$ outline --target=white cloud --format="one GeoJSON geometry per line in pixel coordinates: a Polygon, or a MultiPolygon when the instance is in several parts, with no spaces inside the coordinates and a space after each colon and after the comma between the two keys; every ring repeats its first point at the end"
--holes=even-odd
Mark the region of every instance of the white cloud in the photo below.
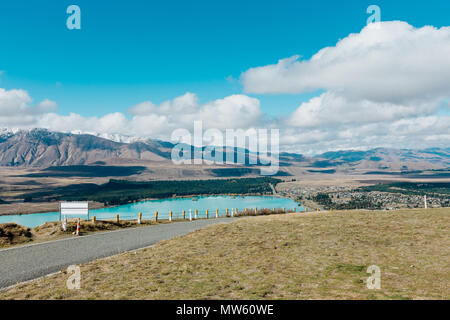
{"type": "Polygon", "coordinates": [[[0,88],[0,115],[5,116],[12,115],[23,112],[28,107],[32,100],[31,99],[26,91],[13,89],[8,91],[4,89],[0,88]]]}
{"type": "Polygon", "coordinates": [[[380,146],[403,147],[449,146],[449,117],[445,115],[435,116],[450,95],[450,27],[438,28],[430,26],[415,28],[403,21],[381,22],[378,28],[365,27],[360,33],[352,34],[341,40],[333,47],[328,47],[321,50],[308,60],[303,60],[298,56],[280,60],[276,64],[249,69],[241,75],[241,81],[246,92],[263,94],[298,93],[325,90],[325,92],[303,103],[279,125],[286,127],[282,139],[286,147],[307,152],[314,152],[339,149],[368,148],[380,146]]]}
{"type": "Polygon", "coordinates": [[[369,103],[359,109],[341,97],[326,93],[303,104],[300,108],[284,121],[275,119],[264,120],[258,99],[240,95],[234,95],[199,105],[197,96],[189,93],[164,103],[158,106],[150,102],[144,102],[130,109],[131,116],[118,112],[105,115],[101,117],[87,117],[74,113],[63,115],[52,112],[57,105],[49,100],[45,100],[36,106],[30,107],[31,99],[25,91],[19,90],[11,92],[0,88],[0,109],[9,112],[0,116],[0,125],[6,127],[17,127],[24,128],[41,127],[56,131],[71,132],[99,133],[106,136],[118,134],[169,140],[172,131],[178,128],[185,128],[191,131],[194,120],[203,120],[204,129],[213,128],[221,129],[280,128],[280,138],[281,150],[301,152],[307,154],[342,149],[366,149],[379,146],[419,148],[426,147],[443,147],[450,145],[450,135],[448,131],[449,116],[430,115],[434,109],[433,105],[411,110],[401,106],[394,106],[392,110],[384,115],[371,117],[371,108],[378,107],[369,103]],[[366,118],[362,121],[357,118],[364,113],[366,118]],[[360,110],[360,114],[352,114],[353,110],[360,110]]]}
{"type": "Polygon", "coordinates": [[[57,109],[56,103],[47,99],[34,106],[31,105],[32,100],[27,91],[19,89],[6,90],[0,87],[0,126],[23,126],[32,125],[35,121],[35,117],[57,109]]]}
{"type": "Polygon", "coordinates": [[[345,96],[337,93],[328,91],[301,104],[299,108],[288,118],[287,124],[296,127],[313,127],[326,125],[347,124],[360,125],[366,123],[386,121],[393,121],[398,119],[412,117],[422,115],[430,115],[436,112],[439,108],[439,100],[425,101],[418,101],[414,103],[404,104],[396,104],[389,102],[376,102],[366,99],[356,100],[352,100],[345,96]]]}
{"type": "Polygon", "coordinates": [[[178,128],[182,128],[191,129],[195,120],[202,120],[205,128],[215,128],[219,129],[252,127],[259,124],[263,115],[260,106],[259,100],[245,95],[233,95],[206,103],[202,105],[198,103],[198,98],[195,94],[187,93],[170,101],[164,102],[158,106],[149,101],[141,103],[129,109],[129,111],[133,116],[132,123],[140,132],[144,131],[148,134],[157,134],[170,132],[178,128]]]}
{"type": "Polygon", "coordinates": [[[380,23],[378,28],[365,27],[360,33],[352,34],[341,40],[333,47],[324,48],[318,52],[309,60],[299,60],[299,56],[280,60],[277,64],[250,69],[241,75],[241,80],[246,91],[252,93],[297,93],[321,89],[337,91],[350,97],[362,98],[374,101],[387,101],[397,103],[417,99],[445,96],[450,92],[450,36],[450,27],[445,27],[438,29],[431,26],[416,28],[404,22],[394,21],[380,23]]]}
{"type": "Polygon", "coordinates": [[[41,102],[35,107],[34,108],[30,108],[30,111],[35,114],[42,114],[50,112],[55,111],[58,109],[57,103],[48,99],[46,99],[41,102]]]}
{"type": "MultiPolygon", "coordinates": [[[[243,95],[234,95],[202,104],[199,104],[197,95],[191,93],[187,93],[181,96],[157,105],[148,100],[128,109],[131,117],[119,112],[105,115],[101,117],[84,117],[76,113],[72,113],[66,116],[51,112],[40,114],[29,113],[34,115],[32,125],[58,131],[70,132],[74,131],[103,133],[110,134],[121,134],[144,137],[157,138],[168,140],[175,129],[182,128],[192,130],[194,121],[202,120],[205,129],[212,128],[223,130],[229,128],[246,128],[259,125],[263,116],[260,106],[259,100],[243,95]]],[[[39,110],[53,105],[47,100],[39,104],[39,110]]]]}
{"type": "Polygon", "coordinates": [[[176,98],[171,101],[164,101],[159,107],[150,101],[142,102],[137,105],[130,108],[129,112],[134,115],[148,115],[152,113],[162,115],[170,115],[174,113],[190,113],[195,112],[199,105],[198,102],[198,97],[192,93],[188,92],[182,96],[176,98]]]}

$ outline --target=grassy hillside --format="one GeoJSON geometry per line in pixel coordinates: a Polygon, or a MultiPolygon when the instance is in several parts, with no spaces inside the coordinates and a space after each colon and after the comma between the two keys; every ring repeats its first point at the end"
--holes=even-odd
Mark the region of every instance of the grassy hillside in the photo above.
{"type": "Polygon", "coordinates": [[[387,211],[356,211],[324,213],[302,213],[244,218],[230,224],[212,226],[175,239],[161,242],[153,247],[81,265],[82,279],[80,290],[68,290],[65,285],[69,275],[62,273],[29,283],[19,285],[0,295],[2,299],[20,298],[31,299],[239,299],[430,299],[450,299],[450,276],[448,272],[450,252],[450,208],[440,209],[387,211]],[[367,268],[372,264],[381,268],[381,290],[370,290],[366,288],[367,268]]]}

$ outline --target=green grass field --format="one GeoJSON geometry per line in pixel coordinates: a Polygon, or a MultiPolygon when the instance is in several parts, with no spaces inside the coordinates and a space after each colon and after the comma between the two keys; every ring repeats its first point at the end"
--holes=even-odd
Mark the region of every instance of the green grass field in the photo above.
{"type": "Polygon", "coordinates": [[[66,281],[70,275],[65,272],[27,283],[18,285],[0,294],[0,299],[450,299],[450,293],[450,208],[424,210],[420,209],[389,211],[351,211],[302,213],[241,218],[233,223],[213,226],[173,239],[161,242],[150,248],[127,253],[81,265],[81,290],[70,290],[66,288],[66,281]],[[375,264],[381,268],[381,289],[370,290],[366,287],[367,267],[375,264]]]}

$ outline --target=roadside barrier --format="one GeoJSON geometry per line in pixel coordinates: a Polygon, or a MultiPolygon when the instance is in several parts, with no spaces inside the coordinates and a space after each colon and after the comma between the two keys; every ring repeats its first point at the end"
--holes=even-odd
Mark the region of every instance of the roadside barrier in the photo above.
{"type": "Polygon", "coordinates": [[[81,219],[79,218],[78,217],[77,222],[76,230],[73,234],[77,236],[81,235],[80,234],[81,224],[81,219]]]}
{"type": "MultiPolygon", "coordinates": [[[[189,209],[189,217],[186,216],[186,210],[181,210],[180,214],[174,213],[174,211],[170,210],[162,212],[154,211],[154,220],[151,218],[148,219],[158,222],[161,220],[171,222],[183,219],[184,220],[189,219],[189,221],[200,219],[207,219],[225,217],[234,217],[272,214],[297,213],[295,206],[293,209],[281,208],[271,208],[273,209],[263,208],[256,208],[244,208],[240,209],[236,208],[212,209],[205,209],[201,210],[195,209],[189,209]],[[223,214],[219,213],[221,209],[225,212],[223,214]]],[[[144,224],[144,218],[145,213],[139,212],[136,218],[136,214],[115,214],[115,218],[101,218],[99,219],[95,216],[91,216],[89,220],[93,223],[98,223],[98,220],[113,221],[117,224],[121,223],[121,220],[126,221],[133,221],[137,224],[144,224]]],[[[61,226],[64,230],[64,221],[63,219],[61,226]]],[[[303,210],[308,211],[308,207],[303,210]]]]}

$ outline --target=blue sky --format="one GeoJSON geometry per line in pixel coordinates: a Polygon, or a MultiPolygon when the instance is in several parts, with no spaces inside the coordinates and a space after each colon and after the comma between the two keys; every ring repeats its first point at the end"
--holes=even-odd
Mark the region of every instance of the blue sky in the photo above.
{"type": "MultiPolygon", "coordinates": [[[[275,63],[280,59],[298,54],[308,58],[322,48],[335,45],[337,40],[360,31],[366,23],[366,9],[371,3],[382,7],[382,20],[403,20],[416,27],[431,25],[438,27],[448,24],[450,1],[263,1],[135,1],[76,1],[17,0],[1,2],[0,7],[0,70],[4,71],[0,78],[0,87],[7,89],[22,88],[28,91],[34,102],[49,98],[57,103],[61,114],[76,112],[84,116],[101,115],[126,109],[142,101],[150,100],[156,103],[179,96],[188,91],[198,94],[200,103],[244,92],[238,80],[241,73],[250,68],[275,63]],[[71,3],[81,7],[82,30],[68,30],[65,25],[67,16],[66,9],[71,3]]],[[[263,112],[272,115],[286,114],[295,110],[301,102],[310,98],[314,93],[303,94],[249,95],[260,99],[263,112]]]]}
{"type": "Polygon", "coordinates": [[[182,128],[192,129],[194,121],[202,120],[205,128],[229,129],[274,128],[280,129],[280,150],[310,154],[345,149],[450,147],[450,29],[449,24],[450,0],[409,1],[373,1],[357,0],[339,1],[233,0],[155,1],[17,0],[0,3],[0,128],[28,128],[41,127],[56,131],[94,133],[110,138],[115,134],[169,140],[175,129],[182,128]],[[74,4],[81,8],[81,31],[66,28],[67,8],[74,4]],[[381,23],[367,25],[367,7],[377,5],[381,11],[381,23]]]}

